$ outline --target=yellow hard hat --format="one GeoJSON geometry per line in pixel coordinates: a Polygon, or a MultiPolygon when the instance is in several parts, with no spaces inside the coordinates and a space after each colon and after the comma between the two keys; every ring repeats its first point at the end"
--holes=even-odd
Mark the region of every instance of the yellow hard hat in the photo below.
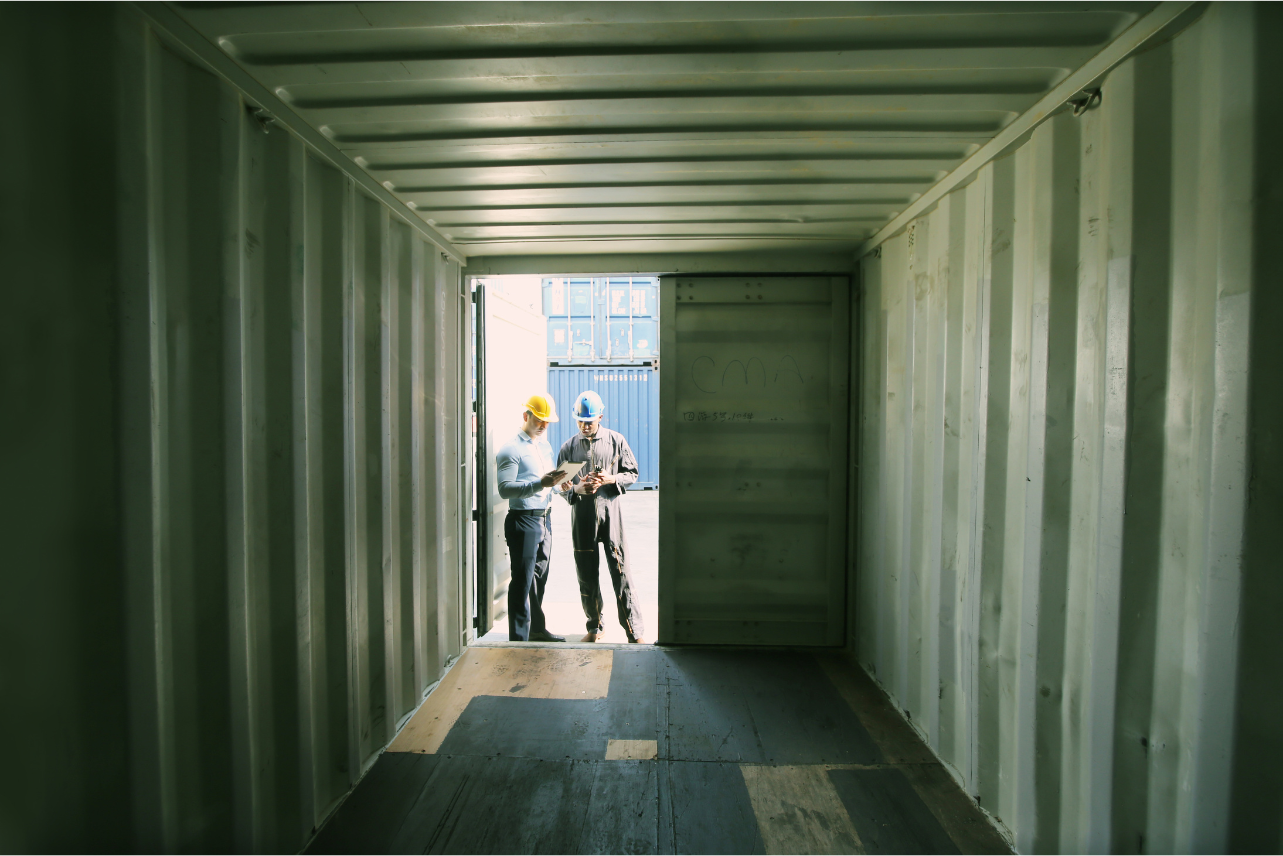
{"type": "Polygon", "coordinates": [[[529,411],[535,418],[548,422],[555,422],[559,421],[555,408],[555,404],[551,396],[540,394],[530,396],[525,405],[525,410],[529,411]]]}

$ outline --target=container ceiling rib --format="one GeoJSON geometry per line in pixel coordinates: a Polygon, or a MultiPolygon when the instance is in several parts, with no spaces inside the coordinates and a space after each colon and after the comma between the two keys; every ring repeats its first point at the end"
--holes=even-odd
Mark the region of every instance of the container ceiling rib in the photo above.
{"type": "Polygon", "coordinates": [[[811,253],[852,252],[1158,4],[1155,3],[547,3],[177,4],[177,13],[468,255],[796,250],[811,253]]]}

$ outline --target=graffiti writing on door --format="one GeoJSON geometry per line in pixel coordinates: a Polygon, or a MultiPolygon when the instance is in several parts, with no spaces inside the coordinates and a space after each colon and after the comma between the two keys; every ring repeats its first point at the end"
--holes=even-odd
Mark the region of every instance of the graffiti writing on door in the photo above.
{"type": "Polygon", "coordinates": [[[691,380],[695,387],[706,394],[715,394],[729,390],[737,391],[756,388],[766,389],[768,385],[805,383],[800,367],[792,355],[785,354],[768,369],[767,363],[755,356],[747,360],[733,359],[721,365],[712,357],[705,355],[697,357],[691,364],[691,380]]]}

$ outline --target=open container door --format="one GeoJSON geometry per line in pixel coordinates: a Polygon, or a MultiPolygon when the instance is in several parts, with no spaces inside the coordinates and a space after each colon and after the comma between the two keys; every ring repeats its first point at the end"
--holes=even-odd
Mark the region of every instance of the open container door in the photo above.
{"type": "MultiPolygon", "coordinates": [[[[475,286],[478,312],[478,351],[483,357],[478,362],[478,433],[483,439],[478,457],[477,608],[477,637],[486,634],[499,616],[506,613],[506,596],[511,574],[509,556],[503,530],[508,501],[499,496],[495,468],[495,454],[521,430],[521,411],[530,395],[544,392],[547,384],[546,321],[543,315],[517,304],[479,282],[475,286]]],[[[557,401],[558,415],[567,406],[557,401]]]]}
{"type": "Polygon", "coordinates": [[[675,277],[661,280],[660,537],[660,642],[783,645],[841,645],[844,640],[849,378],[849,280],[844,277],[675,277]]]}

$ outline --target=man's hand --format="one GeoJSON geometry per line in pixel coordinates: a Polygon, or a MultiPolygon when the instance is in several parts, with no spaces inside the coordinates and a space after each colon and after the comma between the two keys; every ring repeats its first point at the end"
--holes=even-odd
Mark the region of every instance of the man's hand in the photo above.
{"type": "Polygon", "coordinates": [[[540,484],[542,488],[546,488],[554,486],[559,481],[560,474],[554,471],[547,474],[541,479],[540,484]]]}
{"type": "Polygon", "coordinates": [[[584,477],[574,488],[575,492],[580,495],[585,495],[595,493],[599,485],[596,480],[594,475],[589,475],[584,477]]]}
{"type": "Polygon", "coordinates": [[[603,485],[616,483],[616,479],[614,475],[602,472],[604,473],[595,473],[592,477],[595,481],[598,487],[603,485]]]}

